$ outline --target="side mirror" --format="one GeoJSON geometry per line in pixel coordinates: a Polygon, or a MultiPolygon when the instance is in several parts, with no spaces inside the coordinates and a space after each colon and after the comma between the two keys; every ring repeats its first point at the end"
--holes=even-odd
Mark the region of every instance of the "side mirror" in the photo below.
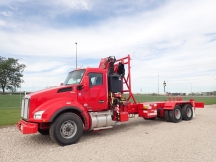
{"type": "Polygon", "coordinates": [[[84,76],[83,80],[84,78],[83,83],[84,90],[89,90],[90,87],[89,82],[89,76],[84,76]]]}
{"type": "Polygon", "coordinates": [[[60,86],[64,85],[62,84],[64,83],[60,83],[60,86]]]}
{"type": "Polygon", "coordinates": [[[85,87],[82,85],[78,85],[77,88],[77,90],[81,90],[85,87]]]}

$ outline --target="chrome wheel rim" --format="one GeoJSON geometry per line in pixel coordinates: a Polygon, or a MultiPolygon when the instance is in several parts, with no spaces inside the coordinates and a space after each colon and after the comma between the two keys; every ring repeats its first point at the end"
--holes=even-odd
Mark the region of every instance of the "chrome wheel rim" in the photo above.
{"type": "Polygon", "coordinates": [[[191,117],[192,115],[192,110],[189,108],[188,107],[186,111],[187,117],[191,117]]]}
{"type": "Polygon", "coordinates": [[[60,133],[62,137],[67,139],[71,138],[76,134],[77,130],[77,126],[75,122],[70,120],[67,120],[69,121],[65,121],[61,126],[60,129],[60,133]]]}
{"type": "Polygon", "coordinates": [[[179,109],[176,109],[175,111],[175,115],[176,119],[180,119],[181,115],[181,113],[179,109]]]}

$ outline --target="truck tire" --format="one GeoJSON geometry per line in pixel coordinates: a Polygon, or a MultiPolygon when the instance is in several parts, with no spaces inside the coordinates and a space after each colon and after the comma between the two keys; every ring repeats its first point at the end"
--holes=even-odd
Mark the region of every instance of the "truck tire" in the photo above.
{"type": "Polygon", "coordinates": [[[142,117],[146,120],[155,120],[156,118],[157,117],[150,118],[146,118],[142,117]]]}
{"type": "Polygon", "coordinates": [[[38,132],[42,135],[49,135],[49,129],[42,129],[38,128],[38,132]]]}
{"type": "Polygon", "coordinates": [[[51,125],[49,131],[51,139],[55,142],[61,146],[63,146],[73,144],[77,142],[81,137],[83,133],[83,123],[79,116],[73,113],[67,113],[60,115],[51,125]]]}
{"type": "Polygon", "coordinates": [[[182,114],[181,107],[177,105],[176,107],[175,105],[175,108],[173,110],[169,111],[169,116],[171,121],[175,123],[177,123],[181,121],[182,119],[182,114]]]}
{"type": "Polygon", "coordinates": [[[169,110],[164,110],[164,115],[166,122],[170,122],[171,121],[169,115],[169,110]]]}
{"type": "Polygon", "coordinates": [[[157,109],[157,118],[163,118],[161,116],[162,108],[158,108],[160,109],[157,109]]]}
{"type": "Polygon", "coordinates": [[[193,113],[192,106],[189,104],[187,104],[183,106],[182,109],[182,118],[183,120],[187,120],[187,121],[192,119],[193,117],[193,113]]]}

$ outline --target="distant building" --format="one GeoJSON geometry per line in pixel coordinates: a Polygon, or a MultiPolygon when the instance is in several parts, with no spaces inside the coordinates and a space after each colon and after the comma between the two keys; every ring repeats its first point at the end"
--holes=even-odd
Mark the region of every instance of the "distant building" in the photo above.
{"type": "Polygon", "coordinates": [[[172,93],[169,95],[174,96],[186,96],[186,93],[172,93]]]}
{"type": "Polygon", "coordinates": [[[201,93],[205,96],[213,95],[213,92],[203,92],[201,93]]]}

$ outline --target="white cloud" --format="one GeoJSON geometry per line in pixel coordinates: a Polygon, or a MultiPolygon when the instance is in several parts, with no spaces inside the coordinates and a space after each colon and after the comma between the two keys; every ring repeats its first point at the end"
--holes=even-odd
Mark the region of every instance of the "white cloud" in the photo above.
{"type": "Polygon", "coordinates": [[[90,0],[58,0],[52,1],[54,0],[49,0],[45,1],[41,0],[40,4],[41,3],[45,6],[47,7],[46,16],[52,19],[53,19],[60,15],[65,15],[66,17],[69,16],[70,13],[75,13],[80,11],[88,11],[92,10],[92,4],[90,0]]]}
{"type": "Polygon", "coordinates": [[[4,12],[0,12],[1,15],[8,17],[14,15],[9,11],[2,11],[4,12]]]}
{"type": "Polygon", "coordinates": [[[7,5],[11,4],[12,3],[16,3],[14,2],[18,3],[21,2],[26,2],[30,0],[1,0],[0,2],[0,6],[7,5]]]}
{"type": "Polygon", "coordinates": [[[6,24],[6,22],[0,19],[0,27],[4,27],[6,24]]]}
{"type": "MultiPolygon", "coordinates": [[[[57,0],[53,3],[56,4],[58,6],[60,5],[66,8],[71,9],[79,9],[86,10],[90,10],[91,7],[90,4],[91,1],[87,0],[72,0],[74,1],[70,0],[57,0]]],[[[53,2],[52,0],[51,2],[53,2]]]]}
{"type": "Polygon", "coordinates": [[[24,64],[28,67],[26,70],[27,72],[31,72],[44,71],[48,71],[46,70],[52,71],[52,70],[62,66],[65,64],[61,62],[51,61],[52,62],[42,61],[44,62],[39,62],[28,64],[29,63],[24,64]]]}
{"type": "MultiPolygon", "coordinates": [[[[139,14],[132,17],[126,17],[114,18],[101,23],[97,26],[91,26],[86,28],[59,30],[47,28],[39,28],[36,32],[32,33],[33,31],[15,34],[15,46],[14,50],[17,51],[16,47],[25,46],[21,52],[29,54],[34,48],[36,49],[33,53],[39,55],[50,54],[58,55],[63,52],[67,54],[71,53],[71,46],[77,41],[80,54],[81,55],[90,51],[103,51],[101,50],[120,48],[131,46],[135,46],[140,43],[145,44],[156,43],[165,41],[169,44],[173,44],[173,40],[179,42],[186,40],[192,35],[199,33],[203,35],[206,31],[211,32],[215,31],[214,25],[216,25],[213,16],[215,12],[214,10],[208,9],[209,13],[203,16],[203,11],[199,12],[200,6],[194,7],[188,11],[182,11],[183,6],[174,4],[174,7],[171,5],[163,8],[156,12],[152,11],[143,14],[139,14]],[[197,18],[195,18],[188,13],[197,12],[197,18]],[[210,21],[212,25],[206,27],[205,24],[209,24],[210,21]],[[179,10],[172,9],[178,6],[179,10]],[[205,17],[209,17],[207,23],[205,17]],[[201,20],[200,17],[204,17],[201,20]],[[192,19],[195,21],[190,21],[192,19]]],[[[5,34],[14,40],[14,33],[12,34],[5,34]]],[[[28,24],[26,28],[32,28],[32,24],[28,24]]]]}

